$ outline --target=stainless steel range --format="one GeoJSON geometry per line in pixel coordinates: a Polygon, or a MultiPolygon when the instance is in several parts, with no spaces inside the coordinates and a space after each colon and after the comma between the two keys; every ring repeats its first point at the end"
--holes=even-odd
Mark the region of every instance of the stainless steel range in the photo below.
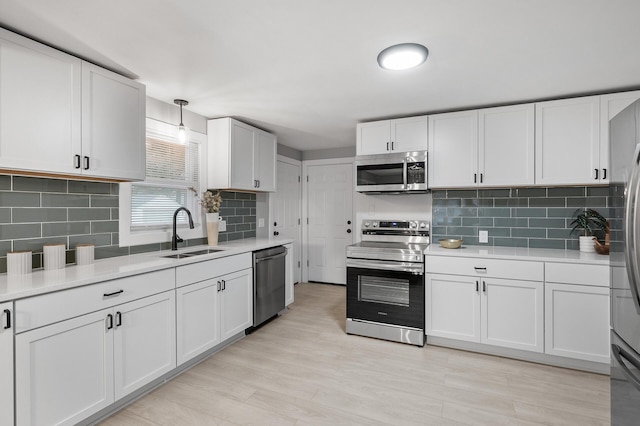
{"type": "Polygon", "coordinates": [[[425,341],[424,328],[425,319],[424,302],[425,298],[424,261],[424,252],[430,241],[430,226],[428,221],[412,220],[363,220],[361,227],[362,242],[348,246],[346,251],[347,281],[347,310],[346,333],[355,334],[423,346],[425,341]]]}

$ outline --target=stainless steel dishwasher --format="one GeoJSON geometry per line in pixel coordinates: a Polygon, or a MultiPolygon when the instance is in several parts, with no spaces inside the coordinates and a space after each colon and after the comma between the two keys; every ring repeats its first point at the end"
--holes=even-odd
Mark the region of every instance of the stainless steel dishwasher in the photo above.
{"type": "Polygon", "coordinates": [[[285,258],[287,250],[283,245],[253,252],[253,257],[254,265],[253,269],[254,297],[253,327],[256,327],[277,314],[285,308],[285,258]]]}

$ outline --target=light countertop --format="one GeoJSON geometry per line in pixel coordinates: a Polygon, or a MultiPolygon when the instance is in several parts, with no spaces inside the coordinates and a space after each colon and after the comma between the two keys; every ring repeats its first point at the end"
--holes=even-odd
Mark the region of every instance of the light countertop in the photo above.
{"type": "Polygon", "coordinates": [[[458,249],[447,249],[443,248],[436,243],[429,246],[425,251],[425,256],[445,256],[468,257],[486,257],[498,259],[523,260],[534,261],[572,263],[582,264],[609,265],[609,256],[595,253],[583,253],[577,250],[544,249],[528,248],[499,247],[493,246],[463,246],[458,249]]]}
{"type": "Polygon", "coordinates": [[[195,246],[184,248],[174,252],[169,250],[109,258],[96,261],[92,264],[79,266],[71,265],[59,270],[39,270],[23,275],[0,275],[0,302],[4,302],[106,281],[149,272],[215,259],[291,243],[292,239],[251,238],[223,243],[216,246],[195,246]],[[222,249],[221,251],[197,256],[178,259],[174,259],[163,257],[171,254],[194,251],[208,248],[222,249]]]}

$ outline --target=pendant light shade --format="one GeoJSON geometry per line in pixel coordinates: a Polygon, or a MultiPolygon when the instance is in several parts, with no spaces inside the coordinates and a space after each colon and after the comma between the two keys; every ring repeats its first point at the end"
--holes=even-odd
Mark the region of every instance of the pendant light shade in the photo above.
{"type": "Polygon", "coordinates": [[[174,99],[174,103],[180,106],[180,123],[178,126],[178,139],[181,144],[185,144],[188,139],[188,129],[184,126],[183,121],[183,106],[188,105],[188,101],[180,99],[174,99]]]}
{"type": "Polygon", "coordinates": [[[414,68],[425,62],[428,56],[428,49],[422,45],[414,43],[404,43],[391,46],[381,51],[377,58],[378,63],[383,69],[394,70],[404,70],[414,68]]]}

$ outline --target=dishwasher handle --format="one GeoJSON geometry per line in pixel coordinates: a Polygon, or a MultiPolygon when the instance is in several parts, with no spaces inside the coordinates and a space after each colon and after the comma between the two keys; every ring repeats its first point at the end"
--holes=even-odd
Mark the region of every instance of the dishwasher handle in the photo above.
{"type": "Polygon", "coordinates": [[[286,249],[285,247],[285,251],[279,254],[278,254],[271,256],[260,258],[256,258],[255,261],[256,264],[263,261],[266,261],[282,257],[285,257],[287,253],[286,249]]]}

